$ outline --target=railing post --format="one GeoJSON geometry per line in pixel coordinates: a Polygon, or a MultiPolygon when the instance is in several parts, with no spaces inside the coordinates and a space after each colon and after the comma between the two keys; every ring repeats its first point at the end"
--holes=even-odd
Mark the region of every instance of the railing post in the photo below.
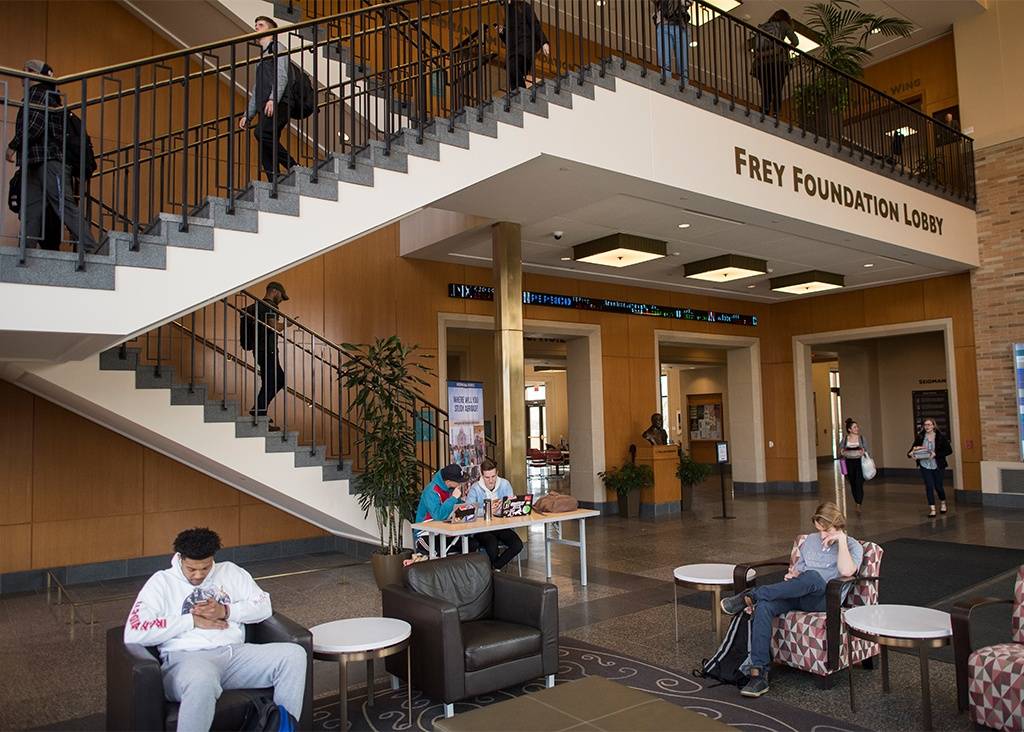
{"type": "MultiPolygon", "coordinates": [[[[319,178],[320,161],[319,130],[319,107],[318,98],[319,87],[318,62],[321,48],[318,44],[320,27],[318,23],[314,27],[314,39],[312,49],[312,55],[313,75],[312,79],[313,105],[312,125],[313,129],[313,148],[314,154],[311,175],[311,183],[316,184],[319,178]]],[[[329,40],[329,26],[325,31],[325,37],[329,40]]],[[[299,53],[301,61],[301,49],[299,53]]]]}
{"type": "Polygon", "coordinates": [[[195,390],[194,388],[195,382],[195,349],[196,345],[195,316],[195,310],[191,313],[190,336],[190,362],[189,385],[189,393],[193,394],[195,390]]]}
{"type": "Polygon", "coordinates": [[[236,87],[236,45],[232,43],[230,49],[230,68],[229,72],[230,78],[229,88],[231,92],[229,96],[229,114],[227,144],[227,196],[226,213],[232,216],[235,212],[234,173],[234,148],[236,139],[244,139],[244,131],[239,133],[235,117],[236,87]]]}
{"type": "MultiPolygon", "coordinates": [[[[289,333],[291,322],[285,316],[282,330],[283,342],[283,355],[282,364],[283,382],[281,390],[284,394],[283,417],[283,421],[281,433],[281,439],[283,443],[287,440],[288,426],[288,409],[289,401],[295,401],[288,399],[288,375],[289,333]]],[[[294,335],[292,336],[292,353],[295,350],[294,335]]]]}
{"type": "Polygon", "coordinates": [[[188,197],[188,173],[189,169],[188,148],[190,85],[190,55],[185,55],[183,61],[184,65],[183,82],[183,113],[182,136],[182,169],[181,173],[182,181],[182,191],[181,210],[182,220],[178,230],[183,232],[188,231],[189,210],[188,197]]]}
{"type": "Polygon", "coordinates": [[[316,347],[316,336],[311,334],[310,345],[310,413],[311,435],[310,456],[316,455],[316,381],[315,377],[316,365],[315,351],[316,347]]]}
{"type": "Polygon", "coordinates": [[[337,405],[338,448],[338,470],[344,470],[343,443],[343,412],[344,396],[343,373],[342,361],[343,357],[339,352],[339,364],[337,370],[338,398],[337,405]]]}
{"type": "Polygon", "coordinates": [[[22,127],[21,131],[22,137],[20,160],[23,170],[21,178],[21,190],[20,201],[23,208],[20,218],[19,237],[19,265],[25,265],[27,244],[27,213],[24,209],[27,198],[27,165],[29,145],[29,117],[31,113],[30,104],[30,95],[29,78],[23,78],[22,117],[22,127]]]}
{"type": "Polygon", "coordinates": [[[156,365],[154,369],[154,376],[157,378],[161,378],[162,352],[161,333],[163,326],[159,326],[156,330],[157,345],[156,350],[156,365]]]}
{"type": "MultiPolygon", "coordinates": [[[[140,217],[140,138],[141,66],[135,66],[135,97],[133,127],[133,174],[132,197],[132,240],[130,249],[134,252],[139,251],[140,245],[139,239],[140,217]]],[[[83,96],[82,109],[83,133],[85,129],[85,117],[86,101],[83,96]]],[[[85,147],[83,144],[83,176],[84,174],[84,153],[85,147]]],[[[80,179],[84,186],[84,177],[80,179]]]]}
{"type": "Polygon", "coordinates": [[[383,11],[384,19],[383,50],[383,56],[385,65],[384,72],[385,96],[385,128],[384,155],[389,156],[391,152],[392,133],[393,95],[391,80],[391,54],[390,41],[391,31],[390,8],[383,11]]]}
{"type": "Polygon", "coordinates": [[[427,84],[424,75],[424,67],[423,50],[424,42],[423,19],[422,0],[417,0],[417,28],[419,36],[419,43],[417,48],[418,78],[417,96],[419,97],[419,105],[417,125],[417,144],[423,143],[427,112],[426,103],[427,84]]]}
{"type": "Polygon", "coordinates": [[[227,325],[228,307],[228,301],[225,297],[221,302],[223,327],[222,336],[222,392],[221,407],[222,411],[227,411],[227,373],[228,349],[228,329],[227,325]]]}

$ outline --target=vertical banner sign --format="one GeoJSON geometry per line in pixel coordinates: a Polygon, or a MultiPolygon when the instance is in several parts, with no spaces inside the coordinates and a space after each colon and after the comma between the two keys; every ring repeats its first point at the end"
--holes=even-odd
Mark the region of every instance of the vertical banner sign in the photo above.
{"type": "Polygon", "coordinates": [[[469,480],[477,480],[480,475],[479,466],[485,456],[485,435],[483,405],[483,382],[447,381],[450,444],[454,463],[462,466],[465,474],[469,480]]]}
{"type": "Polygon", "coordinates": [[[1014,369],[1016,381],[1016,390],[1018,415],[1019,437],[1021,453],[1021,460],[1024,461],[1024,343],[1018,343],[1013,345],[1014,359],[1014,369]]]}

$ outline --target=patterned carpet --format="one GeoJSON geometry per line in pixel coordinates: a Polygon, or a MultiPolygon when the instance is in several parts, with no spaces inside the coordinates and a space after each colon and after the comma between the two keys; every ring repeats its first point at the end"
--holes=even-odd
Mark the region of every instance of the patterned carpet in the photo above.
{"type": "MultiPolygon", "coordinates": [[[[755,700],[741,697],[734,686],[721,686],[695,677],[690,673],[664,668],[605,649],[569,639],[560,645],[560,662],[556,683],[565,683],[588,676],[601,676],[652,694],[690,710],[739,728],[772,731],[835,732],[864,729],[764,697],[755,700]]],[[[413,724],[410,728],[404,683],[400,690],[377,691],[375,706],[367,706],[365,691],[351,692],[349,700],[349,723],[352,731],[385,731],[432,730],[434,721],[444,715],[442,705],[413,690],[413,724]]],[[[542,678],[530,682],[455,704],[456,714],[503,701],[520,695],[541,691],[544,687],[542,678]]],[[[336,695],[318,699],[315,704],[314,727],[319,730],[339,730],[340,722],[337,712],[338,699],[336,695]]]]}

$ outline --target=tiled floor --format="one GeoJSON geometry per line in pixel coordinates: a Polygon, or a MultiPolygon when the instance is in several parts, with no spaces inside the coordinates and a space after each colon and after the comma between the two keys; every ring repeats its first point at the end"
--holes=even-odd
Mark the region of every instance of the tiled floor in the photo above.
{"type": "MultiPolygon", "coordinates": [[[[822,472],[820,495],[743,496],[730,507],[737,519],[724,521],[711,518],[721,510],[715,483],[697,490],[693,510],[677,518],[655,522],[606,518],[588,522],[589,586],[578,586],[577,552],[569,547],[554,547],[553,582],[559,586],[560,620],[564,634],[658,664],[689,672],[714,650],[708,611],[694,605],[696,597],[679,606],[682,639],[674,641],[671,572],[676,565],[695,562],[760,560],[787,555],[794,535],[807,529],[810,515],[819,500],[836,496],[832,473],[822,472]]],[[[0,692],[0,729],[34,726],[98,714],[104,710],[104,630],[122,623],[129,602],[112,603],[98,609],[99,626],[93,638],[81,631],[72,643],[63,624],[39,594],[0,599],[0,665],[5,673],[0,692]]],[[[883,483],[869,482],[863,514],[850,516],[850,535],[880,541],[901,537],[920,537],[955,542],[1024,548],[1024,513],[953,505],[951,514],[936,520],[926,520],[923,489],[915,483],[883,483]]],[[[879,672],[857,671],[858,715],[850,714],[846,681],[830,690],[819,690],[807,675],[779,670],[773,677],[772,697],[876,729],[915,729],[920,726],[917,660],[912,657],[893,653],[893,694],[881,696],[879,672]]],[[[380,613],[379,599],[368,564],[294,577],[268,580],[262,584],[272,595],[275,608],[307,626],[332,619],[380,613]]],[[[967,718],[956,715],[953,668],[946,663],[932,662],[933,714],[937,729],[971,729],[967,718]]],[[[321,555],[247,565],[257,575],[344,561],[340,555],[321,555]]],[[[530,538],[524,573],[537,578],[543,573],[543,536],[535,532],[530,538]]],[[[336,669],[317,661],[316,694],[336,691],[336,669]]],[[[566,526],[567,536],[574,537],[575,527],[566,526]]]]}

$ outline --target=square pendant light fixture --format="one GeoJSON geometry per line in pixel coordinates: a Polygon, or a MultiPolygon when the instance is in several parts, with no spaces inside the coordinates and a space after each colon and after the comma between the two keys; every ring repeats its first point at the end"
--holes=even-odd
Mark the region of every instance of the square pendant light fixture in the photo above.
{"type": "Polygon", "coordinates": [[[792,294],[809,294],[844,287],[844,279],[842,275],[815,270],[778,277],[770,279],[770,290],[792,294]]]}
{"type": "Polygon", "coordinates": [[[573,246],[573,259],[577,261],[614,267],[625,267],[667,256],[667,242],[628,234],[618,233],[573,246]]]}
{"type": "Polygon", "coordinates": [[[767,273],[767,264],[765,260],[734,254],[728,254],[690,263],[684,264],[684,277],[709,281],[720,283],[733,281],[767,273]]]}

